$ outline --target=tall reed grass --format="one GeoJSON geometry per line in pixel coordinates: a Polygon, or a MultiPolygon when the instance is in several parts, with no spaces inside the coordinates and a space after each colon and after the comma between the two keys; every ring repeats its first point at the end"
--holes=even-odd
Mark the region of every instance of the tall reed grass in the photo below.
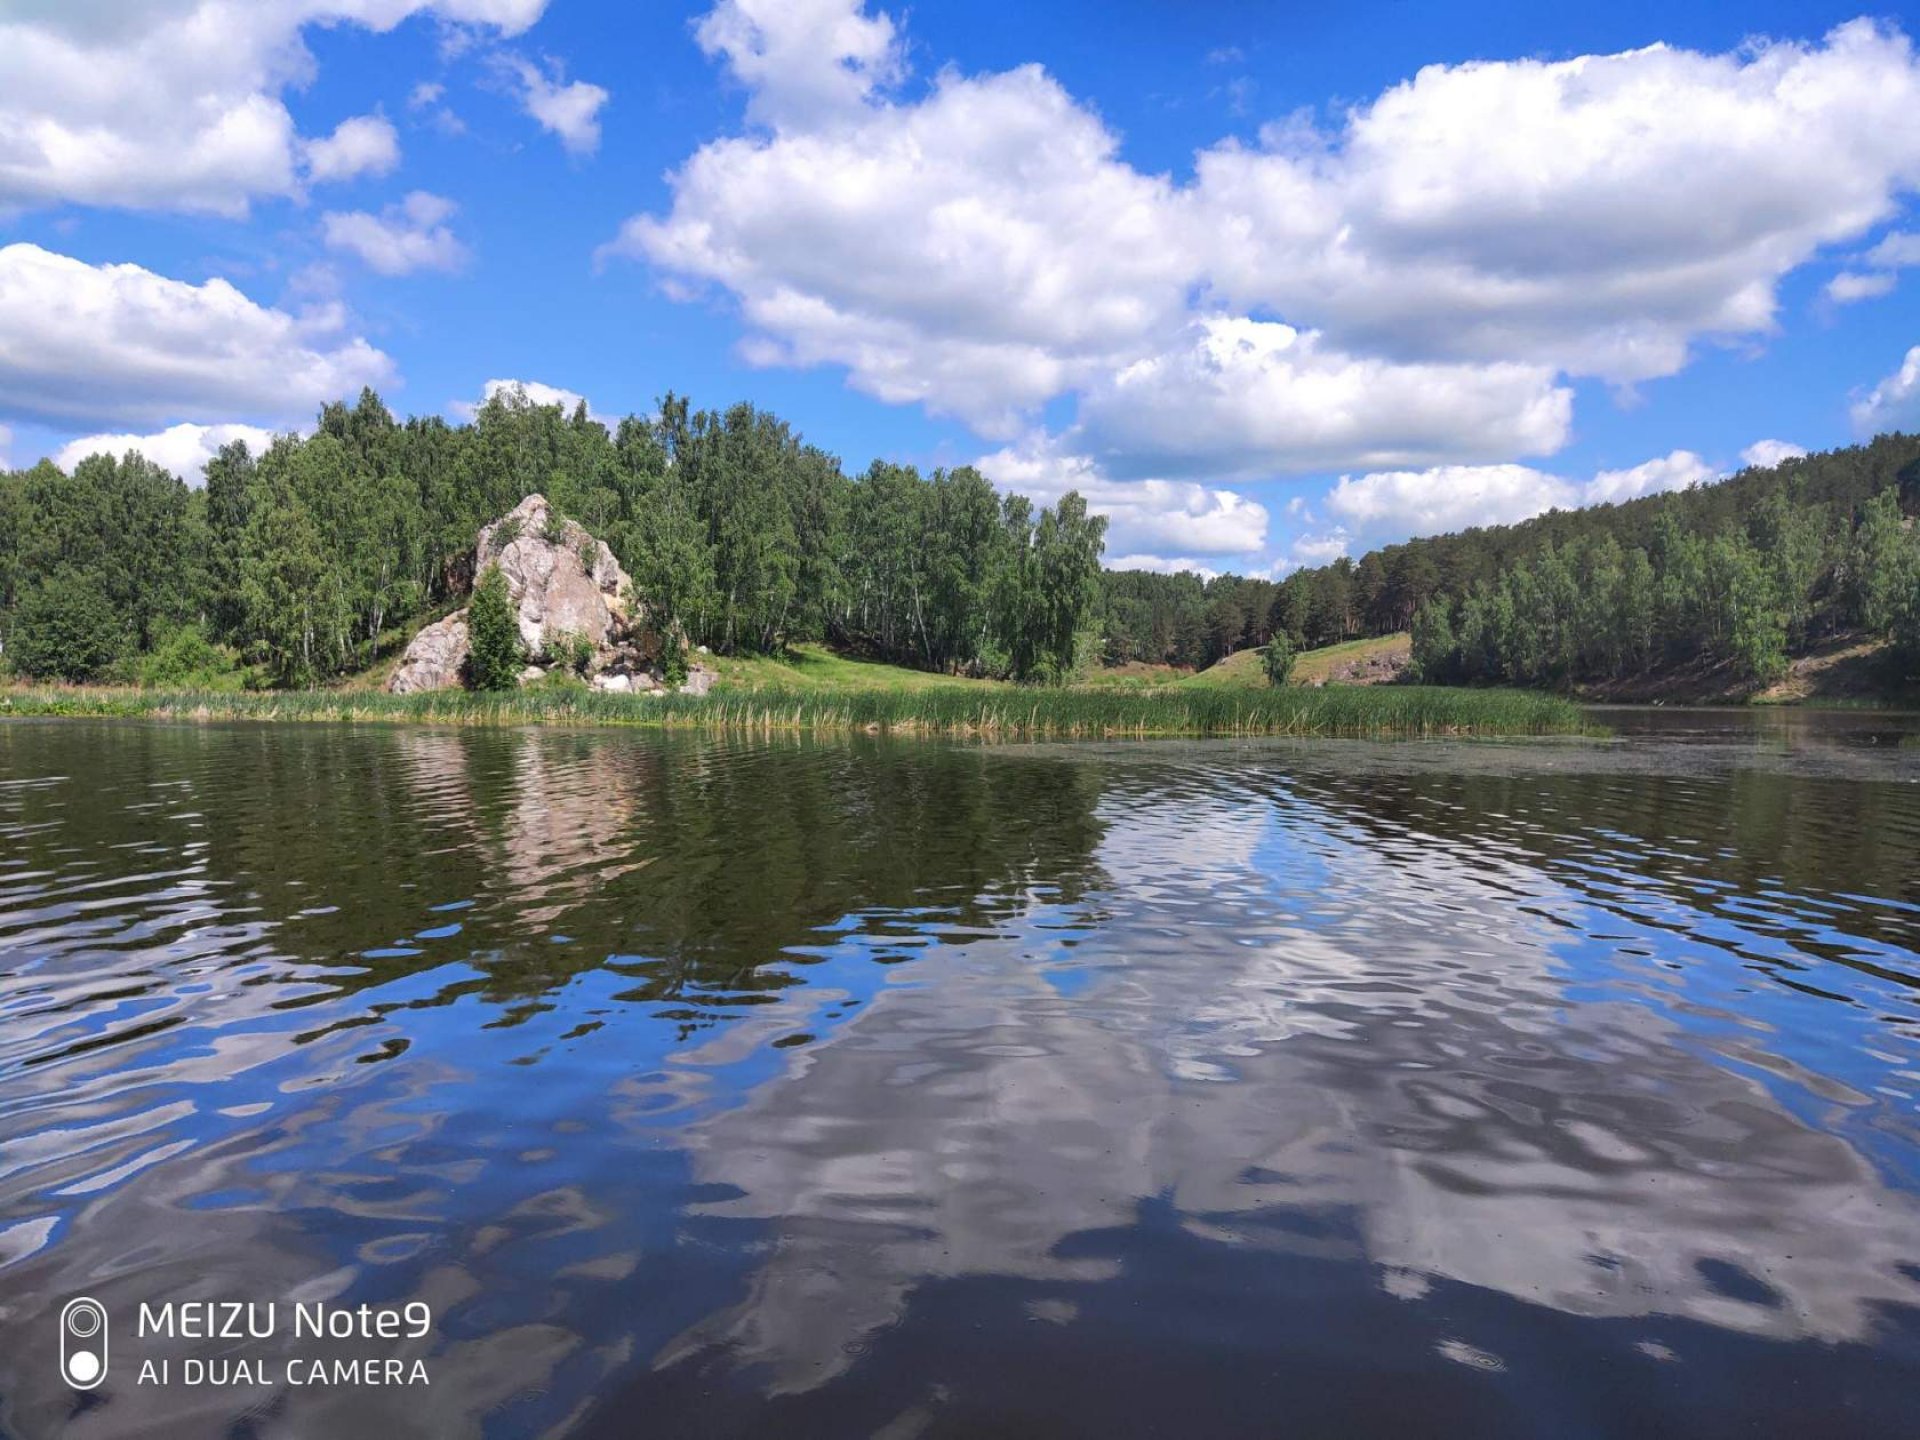
{"type": "Polygon", "coordinates": [[[1374,686],[1259,691],[1022,689],[887,691],[720,691],[705,697],[611,695],[588,691],[533,691],[488,696],[456,691],[404,696],[372,692],[177,693],[120,689],[14,690],[0,693],[0,715],[143,717],[201,721],[260,720],[430,724],[452,726],[633,726],[734,731],[865,732],[1018,739],[1199,736],[1418,736],[1564,734],[1592,730],[1577,706],[1556,697],[1521,691],[1374,686]]]}

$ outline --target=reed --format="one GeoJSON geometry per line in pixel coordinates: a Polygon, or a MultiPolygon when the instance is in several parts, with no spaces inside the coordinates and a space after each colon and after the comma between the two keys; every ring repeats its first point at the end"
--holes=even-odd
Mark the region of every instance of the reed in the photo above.
{"type": "Polygon", "coordinates": [[[918,690],[719,690],[708,696],[621,696],[588,691],[531,691],[486,696],[456,691],[404,696],[362,691],[199,693],[87,688],[0,691],[0,716],[107,716],[202,721],[293,721],[488,726],[641,726],[670,729],[844,733],[859,732],[1026,739],[1204,736],[1478,736],[1589,733],[1594,729],[1576,705],[1555,697],[1524,691],[1381,686],[1249,691],[1162,687],[1148,690],[1028,689],[1009,686],[918,690]]]}

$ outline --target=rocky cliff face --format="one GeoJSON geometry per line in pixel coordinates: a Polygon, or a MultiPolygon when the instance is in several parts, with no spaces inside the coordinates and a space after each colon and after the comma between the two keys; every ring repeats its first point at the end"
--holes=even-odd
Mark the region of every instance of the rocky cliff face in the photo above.
{"type": "Polygon", "coordinates": [[[476,576],[490,564],[498,564],[516,606],[522,640],[529,654],[537,655],[562,636],[583,636],[598,649],[614,643],[635,617],[631,580],[607,547],[577,522],[559,517],[542,495],[527,496],[510,514],[480,530],[475,555],[476,576]]]}
{"type": "MultiPolygon", "coordinates": [[[[534,662],[522,676],[524,683],[547,673],[541,659],[579,638],[592,650],[585,671],[595,688],[619,692],[656,692],[663,688],[659,665],[671,641],[651,607],[635,595],[632,582],[607,546],[578,523],[558,515],[542,495],[527,496],[511,513],[482,528],[475,542],[474,576],[496,563],[507,583],[523,644],[534,662]]],[[[387,684],[392,693],[411,693],[459,686],[470,647],[464,608],[423,629],[412,641],[387,684]]],[[[686,688],[703,694],[714,676],[696,667],[686,688]]]]}

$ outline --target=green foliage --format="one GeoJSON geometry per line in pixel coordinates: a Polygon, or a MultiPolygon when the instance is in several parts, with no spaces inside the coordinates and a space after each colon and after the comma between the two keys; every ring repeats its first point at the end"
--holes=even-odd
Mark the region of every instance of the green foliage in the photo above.
{"type": "Polygon", "coordinates": [[[1443,598],[1434,598],[1423,605],[1413,619],[1411,629],[1411,667],[1416,679],[1429,684],[1447,683],[1465,668],[1451,619],[1452,604],[1443,598]]]}
{"type": "Polygon", "coordinates": [[[120,655],[126,637],[122,622],[102,588],[76,570],[63,569],[34,584],[24,594],[13,619],[5,655],[13,671],[26,676],[79,682],[102,677],[120,655]]]}
{"type": "Polygon", "coordinates": [[[547,664],[559,667],[576,675],[583,676],[594,659],[596,645],[587,635],[576,632],[561,632],[544,638],[543,659],[547,664]]]}
{"type": "Polygon", "coordinates": [[[469,637],[468,684],[472,690],[487,692],[509,691],[516,688],[523,661],[522,642],[506,578],[496,564],[489,564],[477,580],[467,615],[469,637]]]}
{"type": "Polygon", "coordinates": [[[1412,736],[1583,733],[1590,728],[1578,707],[1557,698],[1526,691],[1383,686],[1273,689],[1045,690],[957,683],[912,689],[718,691],[709,697],[611,695],[566,683],[501,695],[448,691],[400,696],[370,691],[211,695],[123,691],[14,694],[0,698],[0,713],[122,715],[476,725],[628,725],[701,731],[837,733],[871,731],[995,739],[1131,737],[1187,735],[1412,736]]]}
{"type": "Polygon", "coordinates": [[[1624,677],[1672,666],[1719,662],[1756,681],[1780,674],[1787,655],[1851,626],[1898,639],[1912,590],[1905,561],[1919,544],[1911,514],[1920,507],[1920,436],[1887,435],[1861,446],[1744,473],[1724,482],[1383,547],[1359,558],[1292,572],[1280,584],[1250,577],[1110,573],[1103,577],[1101,615],[1109,663],[1143,660],[1200,668],[1283,631],[1299,645],[1321,646],[1413,628],[1415,673],[1430,683],[1560,685],[1624,677]]]}
{"type": "Polygon", "coordinates": [[[220,690],[235,687],[240,681],[240,672],[231,653],[211,641],[203,625],[197,622],[179,626],[160,637],[150,651],[136,655],[125,667],[132,682],[146,688],[220,690]]]}
{"type": "Polygon", "coordinates": [[[1270,686],[1279,687],[1286,685],[1292,672],[1296,657],[1296,651],[1291,637],[1283,631],[1274,635],[1261,650],[1263,672],[1270,686]]]}
{"type": "Polygon", "coordinates": [[[687,681],[689,671],[688,648],[683,638],[676,633],[669,632],[664,643],[660,666],[663,684],[669,689],[677,689],[687,681]]]}

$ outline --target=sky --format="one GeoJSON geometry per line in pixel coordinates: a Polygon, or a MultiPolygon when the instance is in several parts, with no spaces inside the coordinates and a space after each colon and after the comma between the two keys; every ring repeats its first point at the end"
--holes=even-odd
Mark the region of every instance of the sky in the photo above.
{"type": "Polygon", "coordinates": [[[138,448],[197,485],[205,456],[227,440],[309,428],[320,405],[374,385],[396,412],[462,416],[501,383],[617,420],[674,390],[707,407],[752,400],[858,471],[877,458],[929,468],[967,464],[1044,502],[1077,487],[1109,521],[1108,564],[1273,575],[1401,539],[1685,485],[1920,422],[1920,66],[1913,16],[1838,4],[1261,4],[1114,0],[989,7],[972,0],[727,0],[691,5],[578,0],[0,0],[0,465],[138,448]]]}

